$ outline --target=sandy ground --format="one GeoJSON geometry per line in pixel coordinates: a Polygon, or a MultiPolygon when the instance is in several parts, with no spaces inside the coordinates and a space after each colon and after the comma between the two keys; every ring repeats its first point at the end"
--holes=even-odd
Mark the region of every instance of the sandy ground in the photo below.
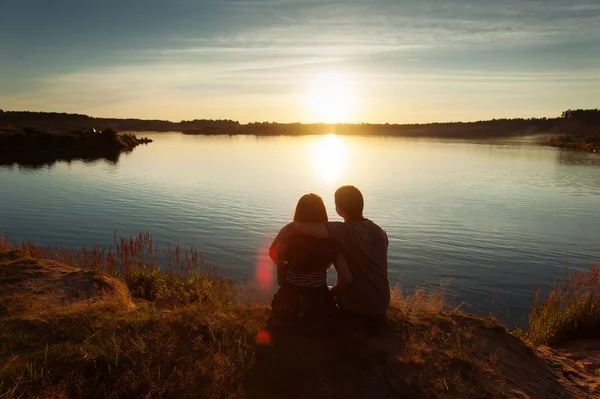
{"type": "Polygon", "coordinates": [[[118,281],[98,272],[81,270],[51,260],[35,259],[28,257],[17,251],[0,252],[0,317],[16,314],[37,314],[59,305],[85,303],[93,303],[99,301],[117,301],[128,307],[134,306],[127,288],[118,281]]]}

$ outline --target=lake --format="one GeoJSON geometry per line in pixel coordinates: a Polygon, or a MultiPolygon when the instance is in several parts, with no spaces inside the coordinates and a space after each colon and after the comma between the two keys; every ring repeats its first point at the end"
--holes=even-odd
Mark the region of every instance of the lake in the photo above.
{"type": "Polygon", "coordinates": [[[589,268],[600,255],[600,155],[570,152],[521,140],[482,143],[378,137],[318,136],[299,137],[191,136],[178,133],[136,133],[154,139],[153,143],[122,155],[116,164],[107,161],[59,163],[38,169],[0,166],[0,231],[7,231],[13,242],[29,239],[40,244],[111,245],[114,231],[119,235],[135,234],[140,230],[149,230],[162,248],[168,244],[194,245],[206,254],[208,261],[216,263],[220,274],[246,281],[255,279],[258,269],[273,270],[266,251],[277,230],[291,219],[298,197],[312,191],[324,197],[331,220],[340,220],[333,207],[333,191],[342,184],[355,184],[365,196],[365,215],[381,225],[389,235],[389,275],[392,283],[400,282],[406,292],[418,285],[444,285],[456,304],[466,302],[463,309],[483,315],[494,313],[504,323],[525,325],[536,284],[547,290],[554,277],[564,277],[570,270],[589,268]]]}

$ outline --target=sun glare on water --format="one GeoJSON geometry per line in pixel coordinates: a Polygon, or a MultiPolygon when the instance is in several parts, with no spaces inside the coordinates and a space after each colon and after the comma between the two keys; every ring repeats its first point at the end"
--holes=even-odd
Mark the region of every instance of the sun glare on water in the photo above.
{"type": "Polygon", "coordinates": [[[346,122],[350,118],[355,106],[355,97],[352,82],[346,75],[335,72],[322,75],[312,81],[310,87],[307,100],[313,119],[318,122],[335,123],[346,122]]]}
{"type": "Polygon", "coordinates": [[[327,183],[333,183],[341,177],[347,166],[348,153],[348,147],[341,137],[331,134],[329,134],[318,139],[313,148],[313,163],[319,176],[327,183]]]}

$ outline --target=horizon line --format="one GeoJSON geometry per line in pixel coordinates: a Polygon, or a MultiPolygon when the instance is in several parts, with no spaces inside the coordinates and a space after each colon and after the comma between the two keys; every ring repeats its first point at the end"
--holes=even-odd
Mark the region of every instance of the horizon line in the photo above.
{"type": "MultiPolygon", "coordinates": [[[[175,121],[167,119],[148,119],[136,117],[117,117],[95,116],[81,113],[69,112],[47,111],[13,110],[9,110],[0,108],[0,111],[7,113],[36,113],[55,114],[76,115],[83,116],[95,119],[137,120],[144,121],[156,121],[167,122],[176,124],[179,123],[205,120],[220,121],[229,121],[237,123],[241,125],[246,125],[260,123],[279,124],[286,125],[290,124],[311,125],[326,125],[326,126],[341,125],[418,125],[471,123],[497,121],[500,120],[531,120],[554,119],[559,119],[561,115],[550,117],[546,116],[538,117],[531,116],[531,117],[498,118],[471,120],[424,122],[405,122],[401,123],[395,122],[337,122],[333,123],[325,122],[302,122],[298,121],[292,122],[268,121],[255,121],[243,123],[237,120],[231,119],[213,119],[209,118],[193,119],[183,119],[179,121],[175,121]]],[[[570,108],[567,110],[578,109],[584,109],[582,108],[570,108]]]]}

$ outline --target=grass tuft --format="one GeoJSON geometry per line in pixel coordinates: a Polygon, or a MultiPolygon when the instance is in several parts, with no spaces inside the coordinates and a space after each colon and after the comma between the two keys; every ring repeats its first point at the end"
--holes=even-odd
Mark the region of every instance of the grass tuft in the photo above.
{"type": "Polygon", "coordinates": [[[7,232],[4,237],[0,236],[0,250],[9,250],[11,247],[9,237],[7,232]]]}
{"type": "Polygon", "coordinates": [[[451,311],[459,311],[461,306],[452,306],[445,290],[446,287],[442,284],[438,287],[428,287],[422,286],[416,287],[412,294],[406,294],[400,285],[398,284],[391,287],[391,297],[390,306],[405,312],[411,311],[437,313],[451,311]]]}
{"type": "Polygon", "coordinates": [[[564,281],[555,281],[546,300],[539,300],[539,286],[536,291],[533,308],[529,316],[529,324],[528,337],[533,341],[539,343],[558,343],[574,339],[600,337],[600,288],[598,284],[600,275],[599,265],[596,261],[588,272],[576,271],[568,275],[564,281]]]}

